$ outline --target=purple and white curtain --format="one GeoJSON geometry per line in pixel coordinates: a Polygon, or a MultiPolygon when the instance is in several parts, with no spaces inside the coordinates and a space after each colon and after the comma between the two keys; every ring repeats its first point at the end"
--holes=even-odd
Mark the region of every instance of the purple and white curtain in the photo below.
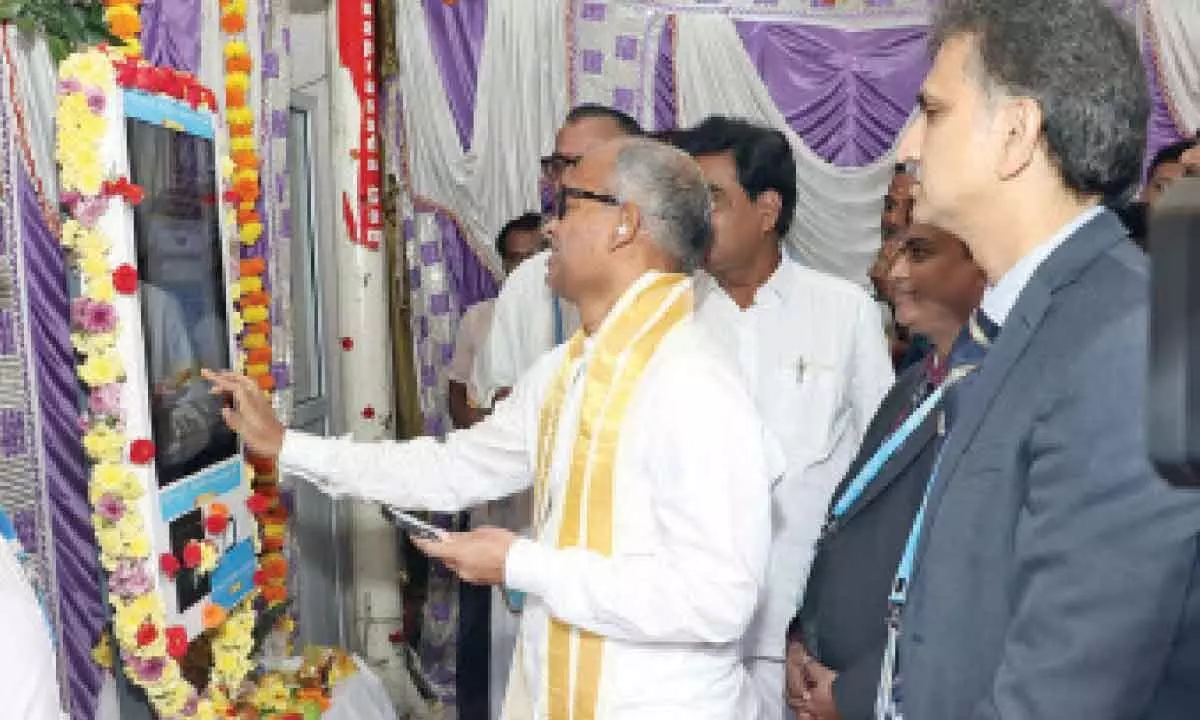
{"type": "MultiPolygon", "coordinates": [[[[691,124],[711,112],[744,116],[784,130],[792,140],[798,164],[799,204],[788,246],[802,262],[861,283],[877,247],[880,202],[894,162],[893,143],[911,115],[918,87],[929,65],[925,39],[932,0],[426,0],[396,4],[401,74],[390,90],[395,166],[406,192],[405,238],[412,277],[413,330],[426,431],[437,434],[449,427],[445,407],[446,368],[460,311],[494,292],[498,264],[492,240],[504,221],[539,206],[537,158],[551,149],[555,130],[570,106],[585,102],[603,103],[629,112],[649,129],[691,124]]],[[[1167,0],[1109,0],[1142,34],[1155,101],[1150,141],[1151,152],[1200,125],[1200,8],[1167,0]]]]}

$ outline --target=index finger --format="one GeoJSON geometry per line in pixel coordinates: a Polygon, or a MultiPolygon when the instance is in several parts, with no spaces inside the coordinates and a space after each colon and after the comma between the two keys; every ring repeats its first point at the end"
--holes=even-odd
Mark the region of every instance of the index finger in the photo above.
{"type": "Polygon", "coordinates": [[[432,558],[444,560],[455,556],[458,548],[454,546],[453,538],[455,534],[448,533],[442,540],[430,540],[413,536],[410,536],[410,540],[418,550],[432,558]]]}

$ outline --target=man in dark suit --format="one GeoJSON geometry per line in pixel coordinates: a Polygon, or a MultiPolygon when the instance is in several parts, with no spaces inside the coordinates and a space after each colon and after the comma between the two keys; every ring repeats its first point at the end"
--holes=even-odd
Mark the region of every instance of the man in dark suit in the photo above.
{"type": "Polygon", "coordinates": [[[872,716],[886,640],[887,596],[908,533],[930,476],[936,453],[937,414],[929,411],[855,498],[851,485],[885,449],[885,440],[902,435],[906,419],[921,417],[920,406],[945,377],[949,353],[984,289],[983,275],[960,239],[936,227],[917,223],[901,230],[896,237],[897,247],[887,278],[898,321],[926,340],[931,348],[924,360],[904,371],[881,404],[866,433],[858,455],[832,497],[830,514],[809,575],[802,607],[788,629],[788,702],[801,718],[816,720],[869,720],[872,716]]]}
{"type": "Polygon", "coordinates": [[[920,113],[900,144],[901,157],[920,162],[914,220],[934,223],[962,236],[989,279],[981,309],[1001,329],[976,372],[947,396],[947,426],[908,581],[897,595],[900,612],[897,671],[880,677],[901,691],[884,695],[884,705],[911,720],[1033,719],[1060,720],[1180,720],[1200,717],[1200,495],[1167,486],[1148,462],[1145,432],[1148,288],[1146,260],[1102,202],[1127,198],[1140,169],[1149,101],[1136,38],[1106,3],[1090,0],[946,0],[938,11],[932,36],[936,60],[920,94],[920,113]]]}

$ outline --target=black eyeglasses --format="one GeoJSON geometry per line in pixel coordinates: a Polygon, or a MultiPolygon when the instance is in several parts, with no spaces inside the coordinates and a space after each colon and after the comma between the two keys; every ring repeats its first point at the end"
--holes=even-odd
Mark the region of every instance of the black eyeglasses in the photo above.
{"type": "Polygon", "coordinates": [[[583,189],[566,186],[561,186],[556,195],[553,207],[551,209],[550,215],[561,221],[565,218],[568,198],[597,202],[615,207],[620,206],[621,202],[619,198],[610,194],[599,193],[583,189]]]}
{"type": "Polygon", "coordinates": [[[568,168],[573,167],[579,163],[581,156],[573,156],[554,153],[548,156],[544,156],[540,159],[541,167],[543,174],[551,178],[558,178],[568,168]]]}

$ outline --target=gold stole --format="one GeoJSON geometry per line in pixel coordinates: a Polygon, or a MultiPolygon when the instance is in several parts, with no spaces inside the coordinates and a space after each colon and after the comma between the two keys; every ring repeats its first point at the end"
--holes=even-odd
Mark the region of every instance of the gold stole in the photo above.
{"type": "MultiPolygon", "coordinates": [[[[639,292],[630,305],[596,336],[594,350],[585,375],[579,425],[572,448],[570,471],[565,490],[557,548],[582,547],[606,556],[612,555],[613,478],[615,458],[625,412],[647,364],[665,335],[693,309],[693,296],[685,275],[664,273],[639,292]]],[[[596,716],[604,642],[603,638],[550,618],[547,678],[549,720],[591,720],[596,716]]],[[[548,485],[561,409],[565,399],[571,367],[583,353],[584,337],[580,330],[569,341],[564,362],[548,393],[539,418],[539,440],[534,488],[535,530],[540,536],[549,513],[548,485]]]]}

